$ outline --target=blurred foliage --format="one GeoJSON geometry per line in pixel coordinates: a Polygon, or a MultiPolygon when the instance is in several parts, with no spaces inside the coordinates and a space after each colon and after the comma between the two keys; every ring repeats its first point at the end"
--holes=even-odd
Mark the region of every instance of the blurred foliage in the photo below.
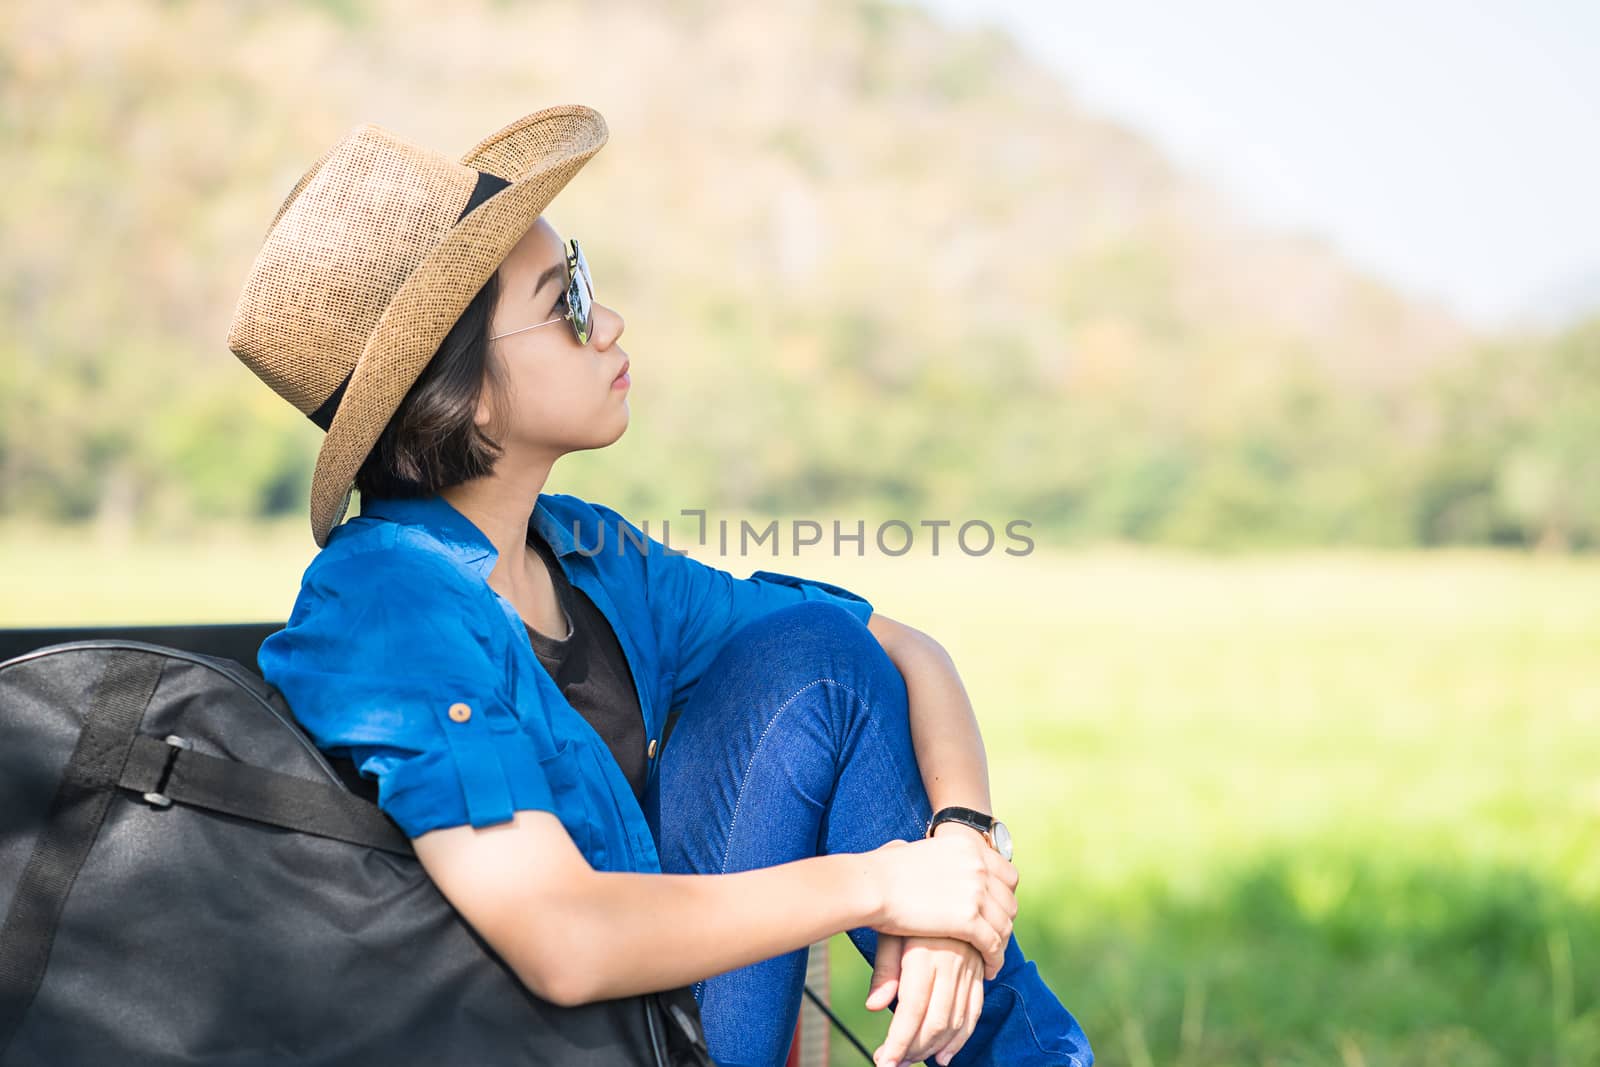
{"type": "Polygon", "coordinates": [[[173,528],[200,518],[250,519],[302,512],[319,433],[242,369],[222,345],[232,307],[268,220],[303,168],[355,123],[373,120],[423,144],[462,148],[526,110],[581,99],[606,113],[613,139],[550,209],[558,230],[585,237],[603,298],[627,316],[634,420],[623,442],[564,462],[584,490],[626,509],[701,507],[1029,518],[1041,540],[1126,539],[1213,548],[1300,544],[1510,544],[1580,550],[1600,545],[1600,478],[1591,441],[1600,422],[1600,318],[1557,335],[1482,336],[1358,273],[1315,239],[1252,230],[1206,187],[1177,173],[1134,133],[1081,111],[1064,88],[996,31],[949,29],[917,9],[878,0],[792,0],[756,5],[624,0],[606,6],[606,32],[596,37],[593,5],[564,2],[105,3],[20,0],[0,10],[0,139],[10,188],[0,215],[0,515],[173,528]]]}
{"type": "Polygon", "coordinates": [[[1464,870],[1396,856],[1347,855],[1302,841],[1294,850],[1259,857],[1236,869],[1217,872],[1215,886],[1200,898],[1179,897],[1160,884],[1125,888],[1115,900],[1095,900],[1086,919],[1034,923],[1041,957],[1070,961],[1097,981],[1077,983],[1079,1015],[1099,1020],[1097,1052],[1102,1063],[1216,1065],[1268,1063],[1467,1066],[1600,1063],[1600,992],[1592,973],[1574,973],[1575,962],[1600,959],[1600,916],[1591,905],[1522,870],[1464,870]]]}

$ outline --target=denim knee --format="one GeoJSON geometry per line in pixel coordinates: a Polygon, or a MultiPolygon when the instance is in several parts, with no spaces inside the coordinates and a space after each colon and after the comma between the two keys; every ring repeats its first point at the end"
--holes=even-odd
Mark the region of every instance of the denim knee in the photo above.
{"type": "Polygon", "coordinates": [[[852,611],[830,601],[808,600],[781,607],[749,623],[735,634],[722,655],[744,655],[761,665],[762,673],[774,684],[793,682],[797,688],[823,677],[845,685],[872,689],[878,701],[905,702],[904,680],[871,630],[852,611]]]}

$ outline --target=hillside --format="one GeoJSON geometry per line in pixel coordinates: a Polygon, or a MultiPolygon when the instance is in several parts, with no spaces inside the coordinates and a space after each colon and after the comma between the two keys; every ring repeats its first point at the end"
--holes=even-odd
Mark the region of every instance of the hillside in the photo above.
{"type": "MultiPolygon", "coordinates": [[[[948,28],[917,9],[869,0],[717,4],[698,0],[573,3],[75,4],[69,20],[51,3],[23,0],[0,13],[5,155],[13,192],[0,207],[0,299],[8,325],[0,512],[165,521],[298,510],[318,434],[237,366],[222,341],[239,287],[271,214],[307,163],[357,122],[372,121],[452,154],[530,109],[581,100],[607,115],[612,141],[549,210],[558,230],[584,239],[602,299],[623,311],[634,369],[633,426],[619,445],[562,467],[587,491],[637,507],[845,508],[1026,515],[1059,534],[1212,542],[1248,532],[1285,505],[1304,518],[1266,531],[1270,540],[1427,540],[1426,523],[1399,512],[1438,438],[1433,386],[1484,339],[1350,267],[1315,237],[1251,229],[1219,194],[1177,171],[1135,132],[1087,113],[1001,34],[948,28]],[[1373,485],[1347,447],[1377,435],[1405,473],[1373,485]]],[[[1505,536],[1488,523],[1467,538],[1505,536]]]]}

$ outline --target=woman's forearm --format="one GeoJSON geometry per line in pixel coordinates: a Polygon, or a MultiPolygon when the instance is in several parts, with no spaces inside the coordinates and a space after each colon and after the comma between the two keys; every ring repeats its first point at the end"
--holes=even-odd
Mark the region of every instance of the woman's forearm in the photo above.
{"type": "MultiPolygon", "coordinates": [[[[909,705],[909,719],[913,745],[933,812],[955,804],[992,814],[986,754],[973,707],[952,659],[942,645],[928,634],[875,612],[867,623],[905,680],[909,705]]],[[[958,832],[973,832],[958,824],[949,824],[958,832]]]]}
{"type": "Polygon", "coordinates": [[[558,938],[560,943],[539,945],[540,955],[565,961],[563,977],[542,995],[561,1003],[582,1003],[679,986],[789,952],[849,929],[878,923],[883,906],[871,869],[870,853],[841,853],[801,859],[771,867],[718,875],[590,872],[576,881],[569,899],[555,903],[554,913],[570,916],[570,921],[540,923],[539,938],[558,938]]]}

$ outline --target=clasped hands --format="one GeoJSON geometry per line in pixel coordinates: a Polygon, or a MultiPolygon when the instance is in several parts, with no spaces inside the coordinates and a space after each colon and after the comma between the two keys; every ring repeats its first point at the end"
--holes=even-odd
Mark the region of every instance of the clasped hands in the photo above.
{"type": "Polygon", "coordinates": [[[1000,969],[1017,909],[1014,892],[1019,877],[1013,865],[1001,858],[978,831],[958,823],[941,823],[934,838],[965,838],[971,841],[967,851],[981,863],[968,868],[977,885],[946,887],[937,895],[943,898],[952,887],[957,900],[972,899],[974,916],[960,938],[890,931],[925,925],[916,914],[918,905],[907,903],[902,917],[878,927],[877,947],[866,1007],[877,1012],[899,997],[888,1035],[873,1056],[879,1067],[892,1067],[931,1059],[947,1065],[972,1035],[982,1011],[984,979],[992,979],[1000,969]]]}

